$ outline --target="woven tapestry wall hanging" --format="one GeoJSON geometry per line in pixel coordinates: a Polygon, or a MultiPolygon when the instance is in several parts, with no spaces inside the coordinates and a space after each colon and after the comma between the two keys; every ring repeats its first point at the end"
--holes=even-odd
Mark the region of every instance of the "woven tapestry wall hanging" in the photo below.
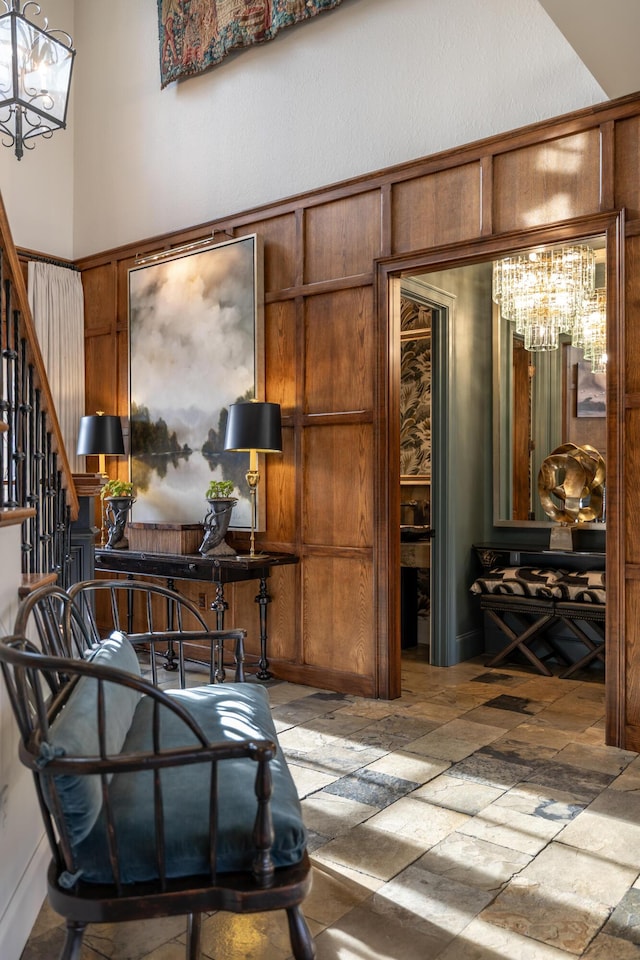
{"type": "Polygon", "coordinates": [[[231,52],[271,39],[283,29],[338,6],[343,0],[158,0],[160,63],[162,89],[173,81],[196,75],[219,63],[231,52]]]}

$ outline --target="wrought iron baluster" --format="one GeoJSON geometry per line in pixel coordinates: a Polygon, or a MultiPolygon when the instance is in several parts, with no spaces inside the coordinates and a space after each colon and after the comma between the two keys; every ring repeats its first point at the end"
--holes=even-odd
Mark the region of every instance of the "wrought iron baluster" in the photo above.
{"type": "Polygon", "coordinates": [[[56,470],[55,476],[56,480],[53,489],[52,504],[53,508],[52,547],[52,558],[53,564],[52,569],[56,571],[59,581],[62,582],[65,564],[64,547],[64,490],[62,486],[62,475],[60,470],[56,470]]]}
{"type": "Polygon", "coordinates": [[[61,585],[68,586],[71,560],[70,531],[70,516],[66,501],[66,492],[62,482],[62,472],[59,470],[56,488],[55,506],[56,520],[54,541],[55,563],[55,568],[58,575],[58,581],[61,585]]]}
{"type": "Polygon", "coordinates": [[[48,493],[50,470],[49,439],[47,428],[45,411],[41,408],[40,415],[40,443],[42,454],[42,465],[40,483],[40,526],[37,567],[36,572],[44,572],[48,570],[48,552],[47,554],[49,524],[48,509],[49,500],[48,493]]]}
{"type": "MultiPolygon", "coordinates": [[[[27,343],[24,337],[20,335],[18,353],[16,365],[16,398],[17,406],[16,417],[17,421],[16,448],[14,455],[16,466],[17,498],[20,506],[28,506],[28,464],[27,460],[28,452],[28,424],[27,420],[29,409],[27,394],[27,343]]],[[[19,322],[22,317],[18,316],[19,322]]]]}
{"type": "Polygon", "coordinates": [[[43,499],[42,495],[43,485],[43,464],[44,456],[42,448],[42,434],[41,427],[42,423],[41,398],[41,389],[35,389],[34,410],[34,450],[33,461],[34,473],[33,492],[34,506],[36,510],[34,521],[32,544],[33,546],[31,560],[31,572],[36,572],[39,568],[41,545],[40,537],[42,529],[42,517],[43,499]]]}
{"type": "Polygon", "coordinates": [[[12,296],[12,287],[10,281],[6,279],[5,286],[6,335],[6,344],[2,354],[6,365],[6,407],[7,439],[6,478],[6,492],[5,507],[18,507],[15,484],[15,463],[13,459],[13,453],[15,449],[15,376],[14,372],[16,357],[13,347],[16,318],[15,311],[11,308],[12,296]]]}
{"type": "Polygon", "coordinates": [[[54,569],[55,559],[53,551],[53,535],[55,527],[55,491],[54,480],[57,468],[57,459],[52,449],[51,434],[47,429],[46,438],[46,459],[45,516],[44,527],[43,531],[45,539],[44,572],[50,572],[54,569]]]}
{"type": "Polygon", "coordinates": [[[27,370],[27,397],[28,401],[27,424],[27,463],[28,475],[26,505],[35,509],[35,515],[28,520],[28,529],[24,534],[23,548],[28,554],[28,572],[34,573],[34,548],[37,541],[38,515],[38,466],[36,437],[37,433],[36,427],[37,423],[36,395],[33,364],[29,364],[27,370]]]}
{"type": "Polygon", "coordinates": [[[10,413],[13,431],[13,440],[11,451],[13,486],[13,498],[15,506],[24,506],[20,496],[19,481],[19,467],[20,419],[20,376],[19,372],[20,356],[19,348],[20,344],[20,334],[21,318],[19,310],[12,308],[12,332],[11,351],[12,395],[13,401],[10,413]]]}
{"type": "Polygon", "coordinates": [[[66,590],[71,584],[71,579],[73,560],[71,545],[71,512],[69,504],[67,502],[66,491],[62,487],[64,511],[64,515],[63,534],[61,538],[63,543],[64,561],[61,584],[66,590]]]}
{"type": "MultiPolygon", "coordinates": [[[[4,425],[6,418],[6,402],[4,386],[5,382],[5,371],[4,346],[7,341],[6,318],[5,269],[4,251],[0,247],[0,370],[0,404],[1,418],[4,425]]],[[[0,439],[0,508],[4,508],[6,499],[5,472],[7,461],[7,450],[8,442],[4,430],[0,439]]]]}
{"type": "MultiPolygon", "coordinates": [[[[5,328],[6,316],[6,300],[3,296],[1,307],[1,313],[0,320],[2,329],[0,332],[0,346],[4,347],[6,340],[6,332],[5,328]]],[[[0,296],[4,295],[5,285],[5,262],[3,249],[0,246],[0,296]]],[[[4,400],[4,373],[3,366],[0,362],[0,396],[2,403],[4,400]]],[[[4,406],[1,408],[4,410],[4,406]]]]}

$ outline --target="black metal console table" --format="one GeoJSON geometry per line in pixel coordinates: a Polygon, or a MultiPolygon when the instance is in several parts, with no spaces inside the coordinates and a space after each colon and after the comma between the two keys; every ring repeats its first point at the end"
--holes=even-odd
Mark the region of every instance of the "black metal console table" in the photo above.
{"type": "Polygon", "coordinates": [[[275,566],[298,563],[298,558],[295,554],[275,553],[254,556],[238,555],[223,557],[142,552],[129,550],[95,549],[95,571],[124,574],[130,577],[145,576],[164,578],[171,589],[175,589],[174,580],[204,581],[216,584],[216,596],[210,607],[216,614],[216,629],[224,630],[224,619],[228,604],[224,595],[224,587],[226,583],[259,580],[259,591],[255,599],[259,609],[260,651],[257,674],[258,679],[266,680],[271,677],[267,655],[267,607],[271,601],[266,582],[275,566]]]}
{"type": "Polygon", "coordinates": [[[532,561],[547,566],[558,566],[579,569],[588,567],[596,569],[604,569],[606,555],[604,550],[584,550],[578,549],[570,551],[551,550],[547,547],[528,544],[510,544],[491,542],[473,544],[473,548],[484,569],[488,570],[497,565],[520,566],[532,561]]]}

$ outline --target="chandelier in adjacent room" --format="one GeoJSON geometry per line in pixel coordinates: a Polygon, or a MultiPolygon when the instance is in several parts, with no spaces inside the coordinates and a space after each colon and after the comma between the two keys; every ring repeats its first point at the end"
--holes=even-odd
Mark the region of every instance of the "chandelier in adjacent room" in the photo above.
{"type": "Polygon", "coordinates": [[[585,299],[579,326],[572,340],[573,345],[582,349],[585,360],[590,361],[594,372],[605,372],[607,360],[607,343],[606,288],[597,288],[592,294],[585,299]]]}
{"type": "MultiPolygon", "coordinates": [[[[501,315],[515,324],[516,332],[523,336],[525,349],[533,352],[550,351],[558,348],[561,334],[567,334],[575,346],[589,346],[590,354],[585,356],[593,365],[602,363],[605,347],[596,335],[596,314],[606,316],[606,296],[604,291],[595,291],[595,270],[596,258],[593,249],[585,245],[555,247],[508,257],[494,263],[493,272],[493,299],[500,307],[501,315]]],[[[604,325],[604,339],[606,342],[606,319],[604,325]]]]}
{"type": "Polygon", "coordinates": [[[71,38],[64,30],[48,30],[48,21],[43,17],[43,28],[29,20],[26,15],[30,7],[35,16],[41,15],[41,7],[32,0],[22,3],[18,0],[0,0],[4,10],[0,15],[0,133],[5,135],[4,145],[13,147],[17,158],[21,159],[25,149],[33,149],[34,145],[31,141],[37,136],[50,137],[55,130],[65,127],[72,68],[75,55],[71,38]]]}

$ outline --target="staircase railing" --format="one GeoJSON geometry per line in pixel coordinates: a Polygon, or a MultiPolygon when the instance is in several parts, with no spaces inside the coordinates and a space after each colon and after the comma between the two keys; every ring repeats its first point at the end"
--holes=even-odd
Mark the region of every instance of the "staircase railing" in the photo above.
{"type": "Polygon", "coordinates": [[[13,522],[21,522],[22,556],[22,571],[30,579],[53,574],[63,586],[68,585],[71,566],[70,523],[78,517],[79,504],[29,306],[26,285],[2,200],[0,195],[0,346],[0,525],[13,522]]]}

